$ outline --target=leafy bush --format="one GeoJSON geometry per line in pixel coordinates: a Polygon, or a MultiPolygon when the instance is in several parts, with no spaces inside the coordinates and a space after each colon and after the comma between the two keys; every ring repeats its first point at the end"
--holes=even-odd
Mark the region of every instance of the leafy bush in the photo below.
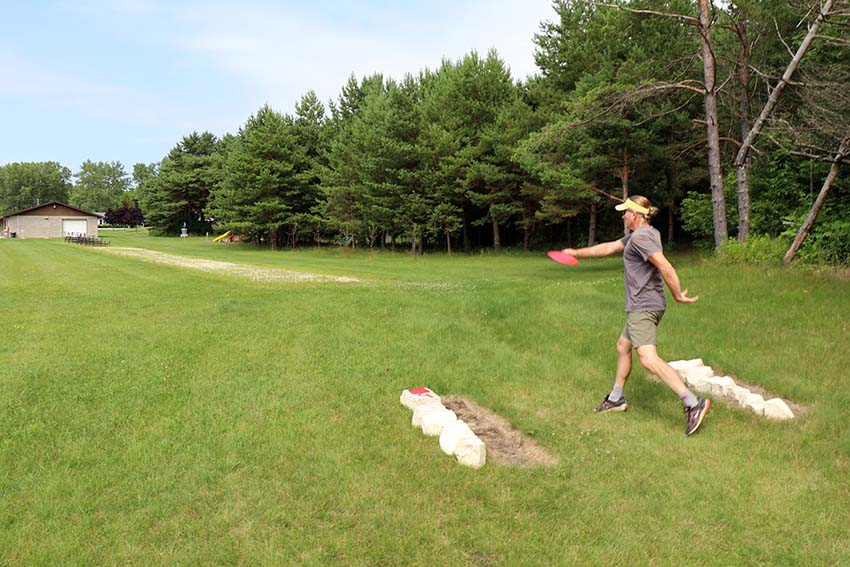
{"type": "Polygon", "coordinates": [[[814,199],[811,183],[813,179],[822,179],[826,174],[822,164],[801,163],[798,159],[792,159],[780,152],[774,152],[767,161],[757,163],[751,176],[751,233],[764,234],[776,237],[783,233],[790,222],[795,222],[798,215],[807,213],[814,199]]]}
{"type": "MultiPolygon", "coordinates": [[[[700,193],[693,191],[689,191],[686,197],[681,202],[681,218],[683,228],[697,240],[705,240],[713,244],[714,231],[713,218],[713,207],[710,193],[700,193]]],[[[727,176],[724,187],[726,206],[727,225],[730,233],[734,232],[737,226],[737,198],[734,177],[730,180],[727,176]]]]}
{"type": "MultiPolygon", "coordinates": [[[[797,254],[798,259],[808,263],[836,265],[850,265],[850,221],[836,211],[832,210],[825,206],[797,254]]],[[[794,237],[805,216],[801,215],[797,222],[782,235],[790,242],[794,237]]]]}
{"type": "Polygon", "coordinates": [[[772,238],[766,235],[751,235],[746,242],[742,243],[734,239],[728,239],[717,252],[717,256],[724,262],[731,263],[776,264],[781,264],[785,252],[791,241],[784,238],[772,238]]]}

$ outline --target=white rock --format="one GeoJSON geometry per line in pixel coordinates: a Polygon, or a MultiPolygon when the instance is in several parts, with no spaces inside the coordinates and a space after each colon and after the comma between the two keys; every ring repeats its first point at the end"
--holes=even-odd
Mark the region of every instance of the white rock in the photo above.
{"type": "Polygon", "coordinates": [[[774,398],[764,402],[764,415],[769,418],[779,420],[794,419],[794,413],[788,406],[785,401],[779,398],[774,398]]]}
{"type": "Polygon", "coordinates": [[[743,405],[743,398],[751,393],[749,389],[736,385],[731,394],[731,395],[737,403],[743,405]]]}
{"type": "Polygon", "coordinates": [[[764,415],[764,400],[762,396],[754,393],[751,393],[743,397],[743,406],[749,409],[758,415],[764,415]]]}
{"type": "Polygon", "coordinates": [[[448,409],[427,414],[422,417],[422,430],[425,435],[432,436],[439,436],[446,425],[457,420],[457,415],[452,411],[448,409]]]}
{"type": "Polygon", "coordinates": [[[680,374],[685,381],[689,383],[699,381],[703,381],[714,375],[712,367],[707,366],[696,366],[685,368],[679,371],[680,374]]]}
{"type": "Polygon", "coordinates": [[[455,448],[455,454],[457,459],[460,464],[474,468],[482,468],[486,462],[486,448],[484,442],[480,440],[477,436],[473,435],[462,438],[457,444],[455,448]]]}
{"type": "Polygon", "coordinates": [[[669,362],[669,365],[678,371],[685,370],[683,369],[703,366],[703,362],[701,358],[689,360],[678,360],[669,362]]]}
{"type": "Polygon", "coordinates": [[[462,420],[457,420],[445,425],[440,435],[439,443],[443,452],[449,455],[454,455],[457,444],[466,437],[473,436],[474,434],[467,424],[462,420]]]}
{"type": "Polygon", "coordinates": [[[424,416],[432,413],[446,410],[442,403],[438,402],[431,402],[433,403],[420,405],[413,408],[413,414],[411,423],[415,427],[422,427],[422,420],[424,416]]]}
{"type": "Polygon", "coordinates": [[[733,378],[728,376],[724,376],[724,378],[729,380],[721,385],[721,390],[724,396],[733,397],[735,391],[738,387],[733,378]]]}
{"type": "Polygon", "coordinates": [[[758,402],[750,404],[749,409],[755,413],[756,415],[763,416],[765,415],[765,402],[759,403],[758,402]]]}
{"type": "Polygon", "coordinates": [[[711,393],[717,396],[725,396],[731,393],[735,387],[735,384],[733,379],[727,376],[721,377],[715,376],[707,379],[711,393]]]}
{"type": "Polygon", "coordinates": [[[684,380],[690,389],[695,390],[702,393],[710,393],[710,385],[708,380],[712,377],[708,376],[697,375],[684,380]]]}
{"type": "Polygon", "coordinates": [[[412,409],[419,405],[423,405],[437,403],[441,403],[440,397],[431,390],[423,387],[421,388],[415,388],[404,390],[401,395],[400,402],[405,406],[412,409]]]}

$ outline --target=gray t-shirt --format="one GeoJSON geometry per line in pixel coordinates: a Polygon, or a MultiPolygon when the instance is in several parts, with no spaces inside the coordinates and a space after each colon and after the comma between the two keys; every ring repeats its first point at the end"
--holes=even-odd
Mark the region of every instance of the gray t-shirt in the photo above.
{"type": "Polygon", "coordinates": [[[660,311],[666,309],[666,302],[664,292],[664,283],[659,270],[648,260],[649,255],[662,251],[661,239],[659,231],[652,227],[641,227],[620,240],[625,246],[623,253],[624,261],[624,280],[626,296],[626,311],[660,311]]]}

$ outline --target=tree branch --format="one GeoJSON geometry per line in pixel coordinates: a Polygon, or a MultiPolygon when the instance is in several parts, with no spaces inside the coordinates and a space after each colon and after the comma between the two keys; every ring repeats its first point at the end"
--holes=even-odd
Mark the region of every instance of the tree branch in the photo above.
{"type": "Polygon", "coordinates": [[[789,151],[788,154],[792,156],[805,158],[810,160],[828,163],[832,163],[834,160],[834,156],[828,156],[824,155],[812,154],[806,152],[794,151],[789,151]]]}
{"type": "MultiPolygon", "coordinates": [[[[683,104],[675,108],[665,112],[649,116],[648,118],[637,123],[636,126],[641,126],[646,123],[652,120],[671,114],[680,110],[691,103],[691,102],[698,94],[694,94],[687,99],[683,104]]],[[[703,93],[697,93],[701,95],[703,93]]]]}
{"type": "Polygon", "coordinates": [[[694,25],[698,25],[699,23],[697,19],[692,17],[679,14],[674,14],[649,10],[635,9],[613,4],[609,4],[600,2],[593,2],[594,5],[618,9],[638,14],[644,14],[670,18],[685,22],[694,25]]]}
{"type": "MultiPolygon", "coordinates": [[[[681,89],[688,90],[700,95],[705,95],[705,89],[690,85],[688,82],[681,82],[673,84],[665,83],[667,84],[650,85],[643,87],[639,87],[638,92],[647,91],[649,92],[654,91],[676,89],[681,89]]],[[[689,81],[693,83],[697,81],[689,81]]]]}
{"type": "Polygon", "coordinates": [[[826,0],[824,5],[816,20],[812,23],[806,36],[788,66],[782,78],[771,93],[759,116],[747,136],[737,154],[734,163],[736,167],[742,167],[746,160],[748,150],[761,131],[767,118],[776,106],[779,96],[792,77],[797,67],[805,54],[823,22],[829,17],[834,0],[826,0]]]}
{"type": "Polygon", "coordinates": [[[780,32],[776,18],[774,16],[773,20],[779,41],[782,43],[789,55],[793,58],[794,54],[793,50],[790,47],[785,41],[780,32]]]}
{"type": "MultiPolygon", "coordinates": [[[[755,66],[751,65],[750,64],[749,69],[758,75],[758,76],[767,81],[778,81],[777,77],[768,74],[763,72],[755,66]]],[[[806,83],[796,81],[788,80],[786,84],[793,86],[806,86],[806,83]]]]}
{"type": "Polygon", "coordinates": [[[828,44],[832,45],[845,46],[850,46],[850,39],[841,38],[833,36],[827,35],[820,35],[820,34],[815,37],[825,40],[828,44]]]}
{"type": "Polygon", "coordinates": [[[618,202],[624,202],[623,198],[615,196],[595,187],[591,185],[590,188],[593,191],[597,193],[607,197],[618,202]]]}

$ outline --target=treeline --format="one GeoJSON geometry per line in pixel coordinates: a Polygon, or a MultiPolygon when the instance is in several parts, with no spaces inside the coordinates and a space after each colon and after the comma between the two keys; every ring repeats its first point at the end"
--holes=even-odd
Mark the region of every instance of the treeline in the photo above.
{"type": "Polygon", "coordinates": [[[69,168],[56,162],[37,162],[11,163],[0,167],[0,214],[28,208],[37,204],[52,201],[62,201],[91,212],[138,208],[136,204],[138,197],[136,191],[152,167],[141,164],[136,165],[132,176],[128,175],[120,162],[93,162],[87,159],[74,175],[69,168]]]}
{"type": "Polygon", "coordinates": [[[539,76],[516,82],[496,52],[470,55],[399,79],[377,75],[349,79],[336,99],[324,106],[310,90],[289,116],[264,105],[235,133],[218,138],[208,132],[186,135],[158,164],[135,166],[133,187],[154,233],[175,234],[185,225],[194,233],[233,230],[248,239],[274,248],[332,242],[363,246],[406,246],[416,253],[424,248],[530,247],[561,243],[576,245],[614,237],[623,232],[619,217],[610,211],[614,199],[643,193],[663,210],[656,224],[671,243],[685,236],[718,247],[730,236],[740,241],[777,242],[785,246],[805,231],[802,255],[828,262],[850,262],[850,189],[844,157],[850,153],[850,45],[848,0],[735,0],[715,6],[708,0],[647,0],[619,1],[562,0],[554,2],[557,18],[543,24],[535,39],[539,76]]]}
{"type": "Polygon", "coordinates": [[[163,160],[158,171],[142,188],[142,200],[149,225],[161,233],[174,233],[186,223],[191,231],[232,230],[249,239],[276,247],[332,240],[362,246],[395,246],[400,242],[417,252],[429,241],[450,248],[454,240],[467,248],[484,245],[500,248],[503,233],[530,245],[538,219],[535,215],[547,193],[561,193],[563,188],[547,187],[517,152],[521,142],[543,125],[528,87],[514,83],[504,63],[494,51],[481,58],[474,52],[457,62],[445,61],[437,71],[426,71],[399,81],[378,75],[348,81],[337,100],[329,103],[329,114],[313,92],[305,94],[291,117],[264,106],[241,127],[238,134],[218,139],[209,133],[187,135],[163,160]]]}

